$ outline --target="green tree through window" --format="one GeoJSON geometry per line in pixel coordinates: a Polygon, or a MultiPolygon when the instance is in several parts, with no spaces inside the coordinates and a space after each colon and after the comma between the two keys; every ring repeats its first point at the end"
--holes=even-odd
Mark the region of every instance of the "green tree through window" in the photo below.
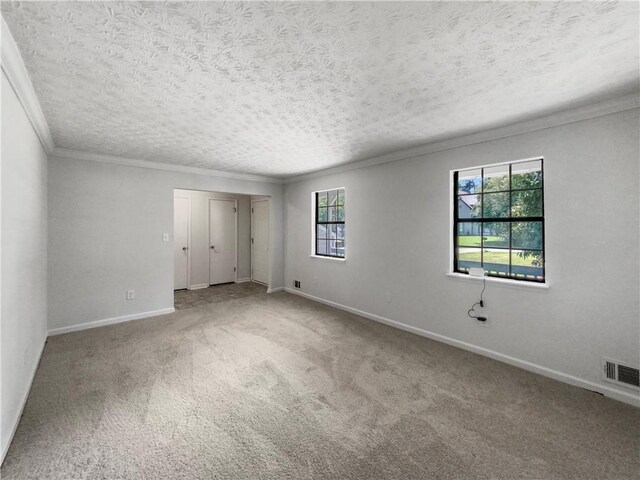
{"type": "Polygon", "coordinates": [[[543,180],[542,159],[454,172],[454,222],[455,260],[454,271],[466,273],[470,267],[481,266],[491,275],[533,281],[544,281],[544,247],[543,180]]]}

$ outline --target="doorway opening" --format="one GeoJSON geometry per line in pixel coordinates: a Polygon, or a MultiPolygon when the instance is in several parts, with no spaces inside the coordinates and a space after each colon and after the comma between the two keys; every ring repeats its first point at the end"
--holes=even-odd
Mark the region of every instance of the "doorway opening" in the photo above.
{"type": "Polygon", "coordinates": [[[269,198],[252,199],[251,206],[251,277],[252,281],[268,285],[269,277],[269,198]]]}
{"type": "Polygon", "coordinates": [[[266,292],[270,277],[269,242],[269,197],[196,190],[174,189],[174,233],[173,237],[174,287],[174,305],[177,310],[226,300],[266,292]]]}

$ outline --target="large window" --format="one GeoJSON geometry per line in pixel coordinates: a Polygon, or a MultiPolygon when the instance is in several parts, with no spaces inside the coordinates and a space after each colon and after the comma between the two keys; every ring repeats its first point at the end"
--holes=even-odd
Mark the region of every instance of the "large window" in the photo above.
{"type": "Polygon", "coordinates": [[[345,192],[344,188],[315,192],[315,229],[314,254],[320,256],[343,258],[345,257],[345,192]]]}
{"type": "Polygon", "coordinates": [[[544,228],[543,159],[537,159],[456,171],[453,176],[454,208],[453,242],[454,249],[453,268],[455,272],[466,273],[473,267],[482,267],[491,276],[537,282],[545,282],[544,255],[544,228]]]}

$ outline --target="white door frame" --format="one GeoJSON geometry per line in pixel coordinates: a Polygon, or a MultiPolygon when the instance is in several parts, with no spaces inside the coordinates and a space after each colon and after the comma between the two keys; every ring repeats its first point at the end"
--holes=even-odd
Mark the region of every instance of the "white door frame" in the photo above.
{"type": "Polygon", "coordinates": [[[211,206],[213,201],[230,201],[234,202],[235,221],[234,232],[235,253],[234,282],[237,282],[238,276],[238,200],[229,198],[209,198],[208,213],[208,219],[207,223],[209,232],[208,239],[208,252],[209,274],[208,282],[211,287],[211,263],[210,259],[211,237],[211,206]]]}
{"type": "MultiPolygon", "coordinates": [[[[191,199],[189,196],[177,195],[174,194],[174,199],[177,198],[186,199],[188,208],[187,209],[187,285],[186,289],[189,290],[191,289],[191,199]]],[[[174,211],[173,213],[174,217],[173,236],[174,252],[175,252],[175,202],[174,204],[174,211]]],[[[175,253],[174,253],[173,270],[174,288],[175,292],[175,253]]]]}
{"type": "Polygon", "coordinates": [[[251,252],[251,281],[263,284],[263,282],[257,281],[255,280],[253,275],[254,257],[254,245],[253,241],[254,225],[254,204],[260,202],[267,202],[268,211],[268,215],[267,219],[268,223],[268,227],[267,231],[268,233],[267,246],[269,254],[268,255],[267,262],[268,268],[267,281],[266,285],[269,286],[271,277],[271,229],[270,215],[271,211],[269,198],[261,199],[251,200],[251,220],[250,224],[251,252]]]}

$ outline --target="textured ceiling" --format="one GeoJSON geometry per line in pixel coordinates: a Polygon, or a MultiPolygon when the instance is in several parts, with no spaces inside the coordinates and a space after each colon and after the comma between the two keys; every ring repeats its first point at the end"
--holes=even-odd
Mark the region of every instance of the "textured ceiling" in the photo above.
{"type": "Polygon", "coordinates": [[[57,147],[184,165],[277,176],[300,174],[518,120],[565,107],[635,91],[638,87],[638,2],[553,3],[415,2],[344,3],[82,2],[2,2],[2,13],[19,46],[57,147]]]}

